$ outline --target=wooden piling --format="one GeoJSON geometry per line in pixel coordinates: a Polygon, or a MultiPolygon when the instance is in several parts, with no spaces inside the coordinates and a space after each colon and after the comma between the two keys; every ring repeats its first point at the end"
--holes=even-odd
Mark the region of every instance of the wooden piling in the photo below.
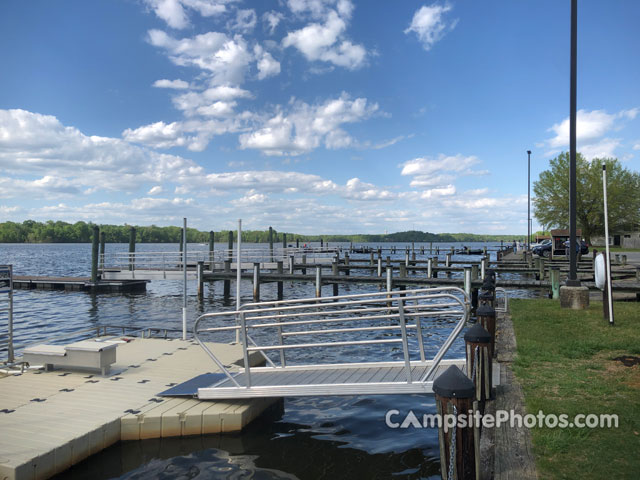
{"type": "MultiPolygon", "coordinates": [[[[307,264],[307,259],[306,254],[303,254],[302,257],[302,264],[305,265],[307,264]]],[[[306,275],[307,269],[306,271],[306,267],[303,267],[301,270],[303,275],[306,275]]]]}
{"type": "Polygon", "coordinates": [[[259,302],[260,300],[260,262],[253,262],[253,297],[254,301],[259,302]]]}
{"type": "Polygon", "coordinates": [[[99,269],[102,273],[103,272],[105,267],[105,234],[102,230],[100,233],[100,245],[99,249],[100,257],[99,269]]]}
{"type": "Polygon", "coordinates": [[[209,231],[209,257],[210,269],[213,270],[214,266],[214,257],[215,235],[213,231],[209,231]]]}
{"type": "Polygon", "coordinates": [[[274,251],[273,244],[273,230],[271,226],[269,228],[268,238],[270,254],[270,261],[272,262],[274,261],[273,254],[273,249],[274,251]]]}
{"type": "Polygon", "coordinates": [[[98,280],[98,273],[99,251],[99,236],[100,234],[98,225],[93,225],[92,244],[91,274],[91,282],[95,284],[98,280]]]}
{"type": "Polygon", "coordinates": [[[491,357],[495,356],[495,349],[496,313],[494,308],[486,305],[478,307],[476,313],[478,321],[487,332],[491,335],[490,349],[491,357]]]}
{"type": "Polygon", "coordinates": [[[433,259],[431,258],[428,259],[427,268],[427,276],[428,278],[432,278],[433,276],[433,259]]]}
{"type": "Polygon", "coordinates": [[[322,296],[322,275],[321,268],[319,265],[316,269],[316,289],[315,294],[318,299],[322,296]]]}
{"type": "Polygon", "coordinates": [[[290,255],[289,258],[289,273],[292,274],[294,273],[295,263],[295,257],[294,255],[290,255]]]}
{"type": "Polygon", "coordinates": [[[380,277],[382,276],[382,258],[379,256],[377,260],[377,276],[380,277]]]}
{"type": "Polygon", "coordinates": [[[134,270],[135,256],[136,230],[135,227],[131,227],[130,229],[129,248],[129,270],[132,271],[134,270]]]}
{"type": "Polygon", "coordinates": [[[339,266],[337,260],[334,260],[332,263],[332,275],[336,276],[339,275],[339,266]]]}
{"type": "Polygon", "coordinates": [[[400,264],[399,267],[399,277],[402,278],[406,278],[407,276],[407,266],[404,264],[400,264]]]}
{"type": "Polygon", "coordinates": [[[483,281],[484,280],[486,276],[487,261],[487,257],[486,255],[482,257],[481,262],[481,268],[480,277],[483,281]]]}
{"type": "Polygon", "coordinates": [[[345,253],[344,258],[344,265],[347,267],[345,271],[345,275],[348,276],[350,275],[349,260],[350,260],[349,255],[349,253],[345,253]]]}
{"type": "Polygon", "coordinates": [[[492,357],[490,354],[491,334],[484,328],[480,324],[476,323],[465,333],[464,337],[466,348],[466,357],[467,375],[475,385],[475,400],[482,404],[491,398],[492,382],[492,357]]]}
{"type": "Polygon", "coordinates": [[[472,271],[471,267],[467,266],[464,267],[464,290],[467,294],[470,300],[471,296],[471,293],[472,271]]]}
{"type": "Polygon", "coordinates": [[[197,264],[197,296],[199,301],[202,301],[204,296],[204,261],[198,261],[197,264]]]}
{"type": "Polygon", "coordinates": [[[479,276],[478,271],[478,266],[477,264],[473,264],[471,267],[471,276],[472,280],[478,279],[479,276]]]}
{"type": "Polygon", "coordinates": [[[472,381],[457,367],[451,366],[441,375],[434,380],[433,387],[437,408],[437,412],[443,420],[438,428],[441,466],[441,479],[446,480],[476,480],[476,473],[479,469],[478,460],[479,443],[476,439],[476,433],[473,419],[467,418],[467,422],[459,422],[457,416],[462,415],[467,416],[475,411],[474,406],[475,387],[472,381]],[[450,417],[453,422],[446,422],[450,417]]]}
{"type": "Polygon", "coordinates": [[[339,294],[339,284],[336,282],[335,281],[332,285],[333,289],[333,296],[338,296],[339,294]]]}
{"type": "Polygon", "coordinates": [[[283,237],[282,243],[283,249],[286,249],[287,247],[287,237],[286,233],[283,233],[283,237]]]}
{"type": "Polygon", "coordinates": [[[392,267],[387,266],[386,271],[386,283],[387,291],[390,292],[392,291],[393,287],[392,271],[392,267]]]}
{"type": "Polygon", "coordinates": [[[544,280],[545,278],[545,266],[546,262],[545,258],[541,257],[540,259],[539,257],[539,262],[538,266],[539,270],[539,280],[544,280]]]}
{"type": "MultiPolygon", "coordinates": [[[[227,299],[230,295],[230,280],[226,279],[225,279],[223,283],[223,296],[227,299]]],[[[225,260],[224,261],[224,272],[226,273],[230,273],[231,271],[231,259],[227,259],[225,260]]]]}
{"type": "Polygon", "coordinates": [[[560,281],[560,268],[555,266],[551,268],[550,273],[551,289],[552,299],[559,299],[560,281]]]}
{"type": "Polygon", "coordinates": [[[229,231],[228,234],[228,242],[227,257],[230,261],[231,260],[233,255],[233,231],[229,231]]]}
{"type": "MultiPolygon", "coordinates": [[[[278,300],[282,300],[283,298],[283,282],[278,280],[277,285],[277,296],[278,300]]],[[[278,262],[277,260],[277,273],[279,274],[283,274],[283,261],[279,260],[278,262]]]]}

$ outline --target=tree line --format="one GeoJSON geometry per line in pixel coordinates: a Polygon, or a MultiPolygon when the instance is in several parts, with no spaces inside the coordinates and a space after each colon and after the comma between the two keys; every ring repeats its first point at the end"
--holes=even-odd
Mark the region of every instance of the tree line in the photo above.
{"type": "MultiPolygon", "coordinates": [[[[454,242],[509,241],[523,237],[515,235],[482,235],[462,233],[452,234],[438,234],[413,230],[386,234],[319,235],[307,235],[273,230],[273,242],[282,242],[285,233],[288,245],[297,241],[305,243],[322,241],[327,242],[377,243],[390,242],[454,242]]],[[[70,223],[59,221],[38,222],[33,220],[27,220],[21,223],[13,222],[0,223],[0,243],[88,243],[92,241],[93,228],[94,224],[81,221],[70,223]]],[[[182,236],[182,228],[174,226],[159,227],[155,225],[147,226],[115,225],[104,224],[98,225],[104,234],[106,243],[129,243],[131,229],[135,228],[136,243],[180,243],[182,236]]],[[[249,230],[242,233],[243,242],[254,243],[267,243],[269,239],[269,230],[249,230]]],[[[192,243],[208,243],[210,233],[187,227],[187,242],[192,243]]],[[[214,232],[214,242],[226,242],[228,238],[228,230],[214,232]]],[[[236,232],[232,232],[235,240],[236,232]]]]}

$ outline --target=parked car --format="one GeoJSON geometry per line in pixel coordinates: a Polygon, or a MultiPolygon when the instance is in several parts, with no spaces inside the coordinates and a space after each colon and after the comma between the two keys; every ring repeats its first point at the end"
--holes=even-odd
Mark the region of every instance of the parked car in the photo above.
{"type": "Polygon", "coordinates": [[[536,246],[532,249],[533,253],[539,256],[547,257],[551,257],[551,253],[552,245],[551,240],[544,240],[540,245],[536,246]]]}
{"type": "MultiPolygon", "coordinates": [[[[578,252],[584,255],[585,254],[589,253],[589,248],[587,243],[583,240],[576,240],[576,252],[578,252]]],[[[570,242],[565,240],[564,244],[566,255],[570,254],[569,253],[568,249],[570,244],[570,242]]]]}

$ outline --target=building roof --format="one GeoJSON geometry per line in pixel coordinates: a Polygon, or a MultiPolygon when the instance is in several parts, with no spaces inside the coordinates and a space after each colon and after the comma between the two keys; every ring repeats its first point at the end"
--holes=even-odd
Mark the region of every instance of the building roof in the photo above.
{"type": "MultiPolygon", "coordinates": [[[[569,236],[570,234],[569,229],[554,229],[550,231],[552,237],[565,236],[569,236]]],[[[576,235],[580,237],[582,233],[581,229],[576,229],[576,235]]]]}

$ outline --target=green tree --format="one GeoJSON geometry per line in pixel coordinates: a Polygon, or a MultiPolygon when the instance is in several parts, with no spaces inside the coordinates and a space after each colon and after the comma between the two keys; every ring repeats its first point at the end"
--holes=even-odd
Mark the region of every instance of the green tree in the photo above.
{"type": "MultiPolygon", "coordinates": [[[[589,242],[592,236],[604,233],[604,217],[602,175],[602,164],[606,163],[607,173],[609,230],[632,229],[640,222],[640,174],[627,170],[614,158],[594,159],[589,162],[578,152],[576,160],[576,217],[577,227],[582,229],[582,236],[589,242]]],[[[534,181],[534,215],[545,228],[569,228],[569,153],[564,152],[550,161],[550,169],[542,172],[538,181],[534,181]]]]}

